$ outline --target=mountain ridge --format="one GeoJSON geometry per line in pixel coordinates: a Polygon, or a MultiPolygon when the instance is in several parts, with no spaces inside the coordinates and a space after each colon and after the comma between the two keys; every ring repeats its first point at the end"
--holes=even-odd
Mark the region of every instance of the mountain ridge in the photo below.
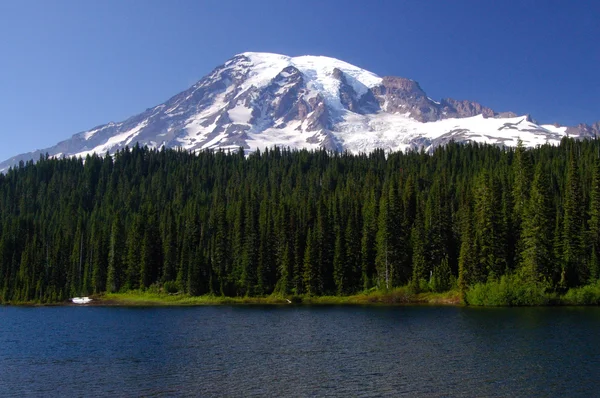
{"type": "Polygon", "coordinates": [[[511,112],[499,112],[473,101],[445,98],[438,101],[431,99],[416,81],[403,77],[381,76],[335,58],[320,56],[291,57],[279,54],[247,52],[235,56],[216,68],[189,88],[162,103],[120,122],[110,122],[76,134],[51,147],[15,156],[0,164],[0,172],[23,161],[34,160],[47,153],[51,156],[85,156],[92,153],[112,152],[136,143],[153,147],[179,147],[193,151],[218,148],[231,149],[241,146],[250,151],[276,145],[293,148],[347,150],[354,153],[371,151],[378,148],[390,151],[422,148],[430,150],[451,140],[484,142],[502,145],[515,145],[519,138],[528,146],[559,142],[562,137],[594,137],[600,133],[600,121],[591,125],[563,126],[552,124],[539,124],[528,115],[517,115],[511,112]]]}

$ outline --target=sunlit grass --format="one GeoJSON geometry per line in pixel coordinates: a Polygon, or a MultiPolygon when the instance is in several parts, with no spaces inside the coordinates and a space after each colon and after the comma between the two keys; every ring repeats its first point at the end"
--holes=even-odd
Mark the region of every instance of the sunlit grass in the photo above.
{"type": "Polygon", "coordinates": [[[97,303],[110,305],[171,306],[252,304],[275,304],[279,305],[292,304],[331,305],[357,305],[380,304],[435,304],[456,305],[460,304],[460,295],[458,291],[452,291],[441,293],[414,293],[407,287],[400,287],[387,291],[374,291],[346,296],[291,296],[273,295],[261,297],[230,297],[213,295],[191,296],[184,294],[176,294],[160,293],[137,290],[120,293],[108,293],[95,297],[97,303]]]}

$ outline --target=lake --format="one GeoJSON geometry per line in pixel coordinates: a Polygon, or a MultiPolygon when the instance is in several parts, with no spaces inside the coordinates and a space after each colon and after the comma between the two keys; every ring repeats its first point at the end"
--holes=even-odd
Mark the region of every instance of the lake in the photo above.
{"type": "Polygon", "coordinates": [[[138,308],[112,307],[0,307],[0,396],[174,396],[229,397],[265,396],[284,397],[307,396],[373,397],[388,396],[597,396],[600,377],[600,308],[539,308],[487,309],[452,307],[406,306],[389,307],[315,306],[208,306],[204,307],[138,308]]]}

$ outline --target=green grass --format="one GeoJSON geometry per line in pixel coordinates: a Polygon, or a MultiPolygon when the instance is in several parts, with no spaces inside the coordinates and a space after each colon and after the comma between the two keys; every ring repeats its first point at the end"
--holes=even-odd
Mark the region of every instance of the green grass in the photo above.
{"type": "Polygon", "coordinates": [[[184,294],[172,294],[152,292],[138,290],[121,293],[109,293],[93,297],[96,303],[110,305],[153,306],[179,306],[212,305],[251,304],[267,304],[282,305],[291,304],[328,305],[357,305],[380,304],[437,304],[456,305],[460,304],[459,291],[454,291],[439,293],[412,293],[408,287],[399,287],[387,292],[375,291],[347,296],[287,296],[273,295],[261,297],[230,297],[210,295],[198,296],[191,296],[184,294]]]}
{"type": "MultiPolygon", "coordinates": [[[[386,291],[373,289],[357,294],[346,296],[293,296],[274,295],[259,297],[229,297],[212,295],[192,296],[185,294],[171,294],[153,289],[147,290],[135,290],[119,293],[108,293],[97,295],[92,295],[93,305],[154,306],[188,306],[211,305],[286,305],[293,304],[316,305],[404,305],[419,304],[442,305],[463,305],[460,292],[456,289],[440,293],[430,291],[417,293],[407,285],[386,291]]],[[[473,286],[465,293],[467,305],[488,307],[493,306],[537,306],[560,305],[600,305],[600,281],[580,287],[570,289],[563,296],[551,291],[543,284],[524,283],[514,276],[505,276],[497,280],[473,286]]],[[[33,301],[25,302],[4,302],[0,304],[30,306],[47,305],[58,305],[67,303],[41,303],[33,301]]]]}
{"type": "Polygon", "coordinates": [[[179,294],[175,295],[163,293],[155,293],[139,291],[130,291],[122,293],[109,293],[96,297],[97,301],[104,304],[127,305],[141,305],[139,306],[150,305],[156,306],[165,305],[181,306],[192,305],[213,305],[236,304],[286,304],[287,302],[284,298],[271,296],[265,297],[230,297],[209,295],[199,296],[191,296],[184,294],[179,294]]]}

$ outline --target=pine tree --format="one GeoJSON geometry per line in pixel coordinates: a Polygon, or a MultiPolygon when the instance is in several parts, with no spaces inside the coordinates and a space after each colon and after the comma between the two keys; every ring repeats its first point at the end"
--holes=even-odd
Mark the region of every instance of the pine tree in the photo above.
{"type": "Polygon", "coordinates": [[[554,225],[554,219],[552,203],[549,191],[549,179],[546,172],[543,170],[543,166],[540,162],[536,169],[535,175],[528,205],[525,210],[522,234],[522,245],[523,250],[520,257],[522,258],[522,270],[524,277],[531,281],[550,280],[552,273],[552,265],[554,261],[553,254],[553,239],[552,234],[554,225]]]}
{"type": "Polygon", "coordinates": [[[363,290],[368,290],[372,285],[372,277],[374,270],[375,260],[376,256],[375,245],[377,229],[377,210],[375,194],[372,190],[367,194],[367,198],[363,206],[363,227],[361,239],[361,282],[363,290]]]}
{"type": "Polygon", "coordinates": [[[122,280],[121,280],[125,250],[124,241],[124,235],[121,224],[117,215],[115,215],[112,220],[110,240],[109,243],[108,264],[107,277],[107,290],[110,292],[115,292],[119,291],[122,285],[122,280]]]}
{"type": "Polygon", "coordinates": [[[127,265],[125,287],[128,289],[135,289],[139,288],[140,276],[140,263],[141,253],[140,242],[142,241],[144,234],[144,228],[141,216],[136,216],[133,223],[129,228],[126,246],[127,246],[127,253],[126,261],[127,265]]]}
{"type": "Polygon", "coordinates": [[[303,284],[306,294],[310,296],[317,295],[320,293],[318,289],[320,284],[319,280],[317,260],[318,256],[316,252],[316,235],[310,228],[307,234],[307,238],[303,266],[303,284]]]}
{"type": "Polygon", "coordinates": [[[336,287],[336,291],[338,295],[344,295],[347,291],[347,285],[348,281],[347,274],[348,269],[347,266],[347,260],[346,256],[347,252],[346,243],[343,235],[339,230],[336,234],[334,249],[334,258],[333,263],[334,279],[336,287]]]}
{"type": "MultiPolygon", "coordinates": [[[[532,180],[532,166],[530,154],[524,146],[522,140],[518,138],[517,146],[515,150],[513,165],[514,184],[512,193],[513,197],[513,229],[515,241],[519,243],[523,222],[527,209],[532,180]]],[[[517,247],[517,253],[521,253],[523,249],[517,247]]]]}
{"type": "Polygon", "coordinates": [[[378,280],[378,286],[389,289],[393,286],[395,281],[400,277],[399,264],[401,248],[401,225],[399,203],[394,183],[390,183],[385,186],[380,199],[376,240],[376,256],[375,260],[378,280]]]}
{"type": "Polygon", "coordinates": [[[423,217],[421,212],[418,208],[417,211],[415,221],[411,234],[412,256],[412,272],[411,285],[414,291],[418,291],[422,288],[420,287],[425,284],[428,278],[429,274],[427,266],[426,251],[425,247],[426,241],[426,236],[423,217]]]}
{"type": "Polygon", "coordinates": [[[481,272],[481,268],[477,265],[477,255],[475,237],[473,226],[472,216],[469,204],[464,207],[465,212],[463,221],[461,237],[461,244],[459,257],[458,286],[464,301],[466,292],[470,285],[483,281],[484,277],[481,272]]]}
{"type": "Polygon", "coordinates": [[[506,267],[504,227],[502,223],[502,216],[501,212],[502,206],[501,195],[497,179],[493,177],[485,170],[479,177],[475,193],[475,238],[478,255],[478,264],[485,269],[485,275],[489,278],[493,279],[501,276],[504,272],[506,267]]]}
{"type": "Polygon", "coordinates": [[[177,253],[178,249],[177,242],[178,240],[176,232],[176,228],[173,214],[169,211],[165,222],[164,233],[165,238],[163,240],[163,263],[161,280],[164,282],[176,280],[177,270],[177,253]]]}
{"type": "Polygon", "coordinates": [[[588,227],[589,225],[589,235],[590,267],[590,281],[594,281],[600,278],[600,155],[595,159],[592,180],[592,184],[590,198],[590,205],[588,227]]]}
{"type": "Polygon", "coordinates": [[[583,212],[581,188],[579,178],[579,172],[578,163],[572,150],[570,154],[567,176],[564,206],[563,231],[562,235],[563,239],[563,250],[562,255],[563,265],[560,285],[568,287],[576,286],[588,279],[588,273],[585,269],[584,257],[582,252],[583,246],[583,212]]]}

